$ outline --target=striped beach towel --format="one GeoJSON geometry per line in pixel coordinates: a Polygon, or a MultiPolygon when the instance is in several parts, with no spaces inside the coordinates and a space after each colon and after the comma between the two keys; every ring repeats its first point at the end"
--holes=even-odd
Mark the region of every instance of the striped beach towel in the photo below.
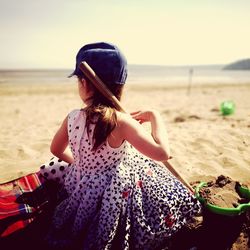
{"type": "Polygon", "coordinates": [[[0,184],[0,237],[5,237],[16,231],[26,227],[28,225],[35,219],[38,214],[42,212],[45,206],[48,201],[44,193],[43,186],[43,181],[41,177],[40,179],[39,173],[34,173],[19,178],[6,183],[0,184]]]}

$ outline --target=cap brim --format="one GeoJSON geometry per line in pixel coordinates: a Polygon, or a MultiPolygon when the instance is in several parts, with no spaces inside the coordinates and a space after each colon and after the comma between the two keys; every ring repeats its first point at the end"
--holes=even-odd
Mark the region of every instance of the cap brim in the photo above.
{"type": "Polygon", "coordinates": [[[68,78],[70,78],[75,75],[76,75],[75,71],[73,71],[69,76],[68,74],[68,78]]]}

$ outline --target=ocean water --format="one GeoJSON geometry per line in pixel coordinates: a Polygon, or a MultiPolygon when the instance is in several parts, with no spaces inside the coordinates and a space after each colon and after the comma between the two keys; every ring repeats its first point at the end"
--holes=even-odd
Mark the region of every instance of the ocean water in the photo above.
{"type": "Polygon", "coordinates": [[[191,66],[159,66],[133,65],[129,68],[131,73],[128,78],[128,81],[132,83],[150,83],[154,82],[158,83],[175,84],[188,84],[191,82],[197,84],[211,84],[246,83],[250,83],[250,71],[221,70],[225,65],[191,66]]]}
{"type": "MultiPolygon", "coordinates": [[[[210,65],[206,66],[202,65],[190,66],[168,66],[146,65],[129,65],[128,70],[128,78],[127,80],[128,84],[146,84],[153,83],[176,84],[189,84],[190,82],[193,84],[229,84],[250,83],[250,71],[222,70],[224,65],[210,65]]],[[[21,84],[24,83],[34,83],[41,84],[45,83],[56,84],[74,82],[74,79],[66,77],[72,72],[72,69],[65,69],[47,70],[43,69],[37,70],[29,70],[0,70],[0,84],[7,83],[21,84]]]]}

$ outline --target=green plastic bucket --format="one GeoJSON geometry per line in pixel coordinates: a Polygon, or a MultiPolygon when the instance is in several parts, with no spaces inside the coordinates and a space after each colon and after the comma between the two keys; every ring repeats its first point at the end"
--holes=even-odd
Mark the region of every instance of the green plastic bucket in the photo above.
{"type": "MultiPolygon", "coordinates": [[[[207,183],[205,182],[201,182],[195,189],[195,195],[198,200],[204,205],[206,209],[213,213],[229,216],[236,216],[241,214],[245,212],[249,209],[250,209],[250,202],[241,204],[239,205],[235,208],[226,208],[217,206],[207,202],[206,199],[201,196],[199,192],[202,187],[207,186],[207,183]]],[[[244,187],[240,185],[237,188],[240,196],[243,198],[249,199],[250,201],[250,189],[244,187]]]]}

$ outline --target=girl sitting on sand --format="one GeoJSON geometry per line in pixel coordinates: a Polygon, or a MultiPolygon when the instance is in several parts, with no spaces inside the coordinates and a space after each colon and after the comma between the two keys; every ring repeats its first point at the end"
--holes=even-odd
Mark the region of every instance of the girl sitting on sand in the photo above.
{"type": "MultiPolygon", "coordinates": [[[[76,67],[72,75],[77,76],[78,82],[79,94],[86,107],[82,109],[74,110],[68,114],[52,141],[51,148],[52,154],[71,165],[63,170],[63,186],[60,195],[60,199],[53,216],[52,225],[46,238],[50,246],[75,248],[77,246],[81,249],[163,249],[169,238],[174,234],[192,217],[200,211],[200,204],[184,185],[179,181],[165,168],[154,161],[166,161],[169,157],[169,148],[167,134],[159,113],[151,110],[134,112],[130,115],[121,112],[115,108],[112,102],[101,94],[79,69],[79,64],[83,61],[87,62],[115,96],[120,100],[127,75],[127,65],[126,60],[119,49],[114,45],[107,43],[87,44],[79,50],[76,59],[76,67]],[[140,123],[149,122],[151,126],[151,135],[145,131],[140,123]],[[65,149],[69,144],[72,155],[66,154],[65,149]]],[[[60,172],[50,161],[49,168],[43,166],[42,173],[46,176],[60,172]]]]}

